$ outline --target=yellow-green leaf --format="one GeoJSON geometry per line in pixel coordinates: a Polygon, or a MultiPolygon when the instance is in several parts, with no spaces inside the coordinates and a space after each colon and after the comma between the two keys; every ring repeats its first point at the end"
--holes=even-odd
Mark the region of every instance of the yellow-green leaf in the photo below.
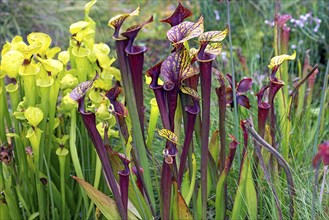
{"type": "Polygon", "coordinates": [[[273,70],[273,68],[278,66],[282,64],[284,61],[289,60],[294,60],[296,57],[296,51],[294,51],[292,55],[283,54],[283,55],[276,56],[272,58],[269,65],[268,66],[269,68],[273,70]]]}
{"type": "Polygon", "coordinates": [[[176,134],[171,131],[167,129],[162,129],[158,131],[159,135],[165,138],[175,144],[178,144],[178,138],[176,134]]]}
{"type": "Polygon", "coordinates": [[[33,32],[27,36],[27,40],[30,45],[39,43],[41,44],[40,53],[40,54],[44,55],[46,51],[49,47],[50,46],[52,41],[50,36],[44,33],[38,32],[33,32]]]}
{"type": "Polygon", "coordinates": [[[200,34],[199,41],[201,41],[216,42],[221,41],[225,38],[229,30],[227,26],[223,31],[212,31],[206,32],[201,35],[200,34]]]}
{"type": "MultiPolygon", "coordinates": [[[[116,205],[115,201],[106,195],[102,192],[98,190],[88,183],[82,179],[79,178],[75,176],[72,177],[76,180],[77,180],[80,185],[85,191],[90,199],[92,200],[102,213],[105,217],[107,219],[121,219],[119,212],[116,205]]],[[[128,219],[137,219],[129,210],[128,212],[128,219]]]]}
{"type": "Polygon", "coordinates": [[[189,87],[185,86],[181,86],[180,89],[183,93],[187,94],[198,100],[199,100],[201,99],[196,90],[193,89],[189,87]]]}
{"type": "Polygon", "coordinates": [[[48,49],[46,52],[46,57],[48,58],[52,58],[58,53],[62,50],[61,49],[60,47],[55,47],[48,49]]]}
{"type": "Polygon", "coordinates": [[[67,51],[61,51],[58,55],[58,60],[60,60],[64,65],[68,65],[67,64],[70,59],[70,53],[67,51]]]}
{"type": "Polygon", "coordinates": [[[90,22],[84,21],[78,21],[78,22],[71,24],[69,29],[71,34],[75,34],[86,28],[88,26],[90,22]]]}
{"type": "MultiPolygon", "coordinates": [[[[9,92],[9,93],[17,91],[19,87],[17,82],[16,84],[11,83],[9,84],[5,87],[7,92],[9,92]]],[[[0,93],[1,95],[2,90],[0,93]]]]}
{"type": "Polygon", "coordinates": [[[209,144],[209,151],[212,156],[214,161],[217,162],[219,153],[220,153],[219,144],[219,130],[217,130],[219,129],[215,130],[212,134],[209,144]]]}
{"type": "Polygon", "coordinates": [[[43,114],[42,110],[36,107],[29,106],[25,111],[24,114],[25,117],[29,123],[30,124],[35,127],[40,123],[43,118],[43,114]]]}
{"type": "Polygon", "coordinates": [[[74,77],[71,73],[67,74],[62,78],[60,82],[61,84],[61,89],[64,89],[71,88],[71,89],[77,86],[78,84],[78,78],[74,77]]]}
{"type": "Polygon", "coordinates": [[[253,179],[252,173],[252,169],[250,163],[249,158],[246,158],[247,160],[248,171],[247,171],[245,191],[246,201],[246,206],[249,217],[247,218],[252,219],[257,219],[258,214],[257,209],[257,195],[253,179]]]}
{"type": "Polygon", "coordinates": [[[114,29],[121,26],[124,21],[125,21],[125,19],[131,16],[135,16],[139,14],[140,7],[137,8],[137,9],[132,12],[128,14],[120,14],[113,17],[109,20],[108,25],[110,27],[114,29]]]}
{"type": "Polygon", "coordinates": [[[98,1],[96,0],[91,0],[91,1],[85,4],[85,16],[88,17],[89,15],[90,10],[93,5],[98,1]]]}
{"type": "Polygon", "coordinates": [[[173,200],[176,200],[174,201],[173,201],[175,205],[173,205],[173,219],[193,219],[193,218],[182,195],[180,191],[178,189],[177,182],[175,181],[173,181],[173,200]]]}
{"type": "Polygon", "coordinates": [[[50,87],[54,82],[54,78],[51,76],[43,76],[45,77],[41,77],[36,80],[36,85],[40,87],[50,87]]]}
{"type": "Polygon", "coordinates": [[[57,147],[56,154],[59,156],[64,156],[68,155],[69,152],[68,149],[59,147],[58,149],[57,147]]]}
{"type": "Polygon", "coordinates": [[[188,40],[199,36],[203,33],[204,29],[204,19],[202,15],[198,20],[197,22],[191,22],[187,21],[180,23],[180,24],[173,27],[167,32],[167,36],[168,40],[172,42],[175,45],[182,43],[188,40]]]}
{"type": "MultiPolygon", "coordinates": [[[[145,83],[148,85],[150,85],[151,81],[152,83],[152,78],[150,76],[146,75],[145,76],[145,83]]],[[[163,82],[159,77],[158,79],[158,85],[163,85],[164,83],[163,82]]]]}
{"type": "Polygon", "coordinates": [[[73,55],[77,57],[86,57],[90,54],[90,50],[86,48],[82,47],[73,47],[72,52],[73,55]]]}
{"type": "Polygon", "coordinates": [[[21,52],[17,51],[10,51],[3,55],[1,62],[1,71],[5,72],[10,78],[14,78],[17,76],[19,68],[23,63],[24,59],[24,55],[21,52]]]}
{"type": "Polygon", "coordinates": [[[18,70],[19,74],[23,77],[26,76],[37,75],[39,73],[40,69],[40,67],[36,64],[33,62],[34,63],[29,63],[31,64],[24,66],[20,66],[19,68],[19,72],[18,70]]]}
{"type": "Polygon", "coordinates": [[[47,59],[43,59],[39,58],[38,60],[40,61],[47,72],[51,73],[52,76],[56,76],[59,72],[63,70],[63,63],[61,61],[49,58],[47,59]]]}
{"type": "Polygon", "coordinates": [[[218,42],[213,42],[215,43],[209,43],[206,47],[205,52],[211,54],[216,55],[216,56],[220,54],[222,51],[222,44],[218,42]]]}

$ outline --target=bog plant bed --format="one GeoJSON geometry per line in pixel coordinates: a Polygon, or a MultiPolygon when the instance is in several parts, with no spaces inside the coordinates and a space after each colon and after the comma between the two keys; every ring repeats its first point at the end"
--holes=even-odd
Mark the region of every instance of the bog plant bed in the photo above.
{"type": "Polygon", "coordinates": [[[218,22],[219,30],[205,31],[207,13],[194,20],[190,19],[192,12],[180,2],[170,16],[160,21],[167,24],[166,39],[172,47],[156,48],[167,55],[151,67],[144,66],[148,48],[138,43],[137,35],[143,27],[152,24],[154,17],[145,18],[145,22],[124,29],[125,21],[142,14],[139,7],[129,13],[116,15],[108,20],[108,28],[113,29],[113,39],[115,43],[111,49],[106,43],[95,42],[96,23],[89,14],[97,0],[92,0],[85,5],[84,18],[68,27],[71,34],[67,50],[52,46],[52,37],[42,32],[32,32],[24,39],[18,35],[3,45],[1,53],[0,84],[0,219],[257,219],[324,219],[329,217],[327,172],[329,163],[328,121],[328,83],[329,61],[326,69],[310,61],[308,54],[299,54],[288,46],[290,30],[286,24],[292,17],[286,14],[280,15],[278,4],[273,25],[273,55],[268,61],[265,74],[261,81],[250,76],[245,56],[231,44],[236,35],[231,26],[230,1],[226,3],[227,23],[218,22]],[[238,65],[246,74],[235,71],[238,65]],[[236,50],[238,59],[233,58],[236,50]],[[292,76],[300,76],[296,81],[292,76]],[[223,54],[230,54],[226,59],[223,54]]]}

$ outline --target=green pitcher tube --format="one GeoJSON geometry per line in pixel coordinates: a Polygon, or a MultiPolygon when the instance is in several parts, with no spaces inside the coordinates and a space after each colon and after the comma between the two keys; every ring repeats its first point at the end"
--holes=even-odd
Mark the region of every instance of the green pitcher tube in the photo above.
{"type": "Polygon", "coordinates": [[[151,108],[150,112],[150,116],[148,130],[148,134],[146,142],[147,148],[150,149],[153,140],[154,134],[156,127],[156,126],[158,119],[159,113],[159,109],[155,98],[152,98],[150,102],[151,108]]]}
{"type": "Polygon", "coordinates": [[[24,90],[25,96],[27,100],[29,106],[35,106],[36,102],[36,79],[35,81],[36,76],[40,70],[40,69],[36,64],[32,64],[32,63],[25,66],[21,66],[19,70],[20,76],[22,77],[24,85],[24,90]]]}
{"type": "Polygon", "coordinates": [[[65,195],[65,166],[66,156],[67,156],[69,152],[66,148],[62,147],[64,148],[59,147],[56,151],[56,153],[58,156],[60,168],[60,180],[61,192],[62,210],[62,219],[65,219],[66,217],[65,207],[66,202],[65,195]]]}
{"type": "MultiPolygon", "coordinates": [[[[6,86],[6,90],[8,93],[9,94],[11,107],[13,112],[17,110],[17,107],[19,103],[19,85],[18,83],[14,84],[15,83],[11,83],[6,86]]],[[[26,166],[27,165],[26,160],[24,149],[21,141],[15,136],[15,142],[16,146],[14,150],[17,152],[17,156],[18,160],[15,162],[19,164],[19,168],[21,173],[26,176],[26,174],[27,173],[23,172],[26,166]]],[[[20,132],[18,120],[14,117],[12,119],[14,130],[14,131],[17,135],[20,132]]]]}

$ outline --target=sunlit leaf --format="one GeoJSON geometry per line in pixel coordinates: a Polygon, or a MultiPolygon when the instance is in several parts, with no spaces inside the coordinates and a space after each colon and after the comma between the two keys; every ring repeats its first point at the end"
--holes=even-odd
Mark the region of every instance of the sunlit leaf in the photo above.
{"type": "Polygon", "coordinates": [[[115,29],[114,37],[117,38],[119,37],[119,31],[121,26],[126,19],[131,16],[135,16],[139,14],[140,7],[139,9],[139,6],[136,10],[128,14],[120,14],[113,17],[109,20],[108,25],[110,27],[114,29],[115,29]]]}
{"type": "Polygon", "coordinates": [[[73,55],[77,57],[86,57],[90,54],[90,50],[86,48],[82,47],[73,47],[72,52],[73,55]]]}
{"type": "Polygon", "coordinates": [[[191,65],[189,53],[186,49],[184,49],[179,51],[171,53],[171,55],[167,57],[164,61],[161,66],[161,71],[160,76],[163,80],[165,84],[166,83],[178,84],[182,81],[192,76],[197,74],[198,70],[194,67],[191,65]]]}
{"type": "Polygon", "coordinates": [[[79,21],[71,24],[69,29],[71,34],[75,34],[86,28],[87,28],[90,23],[91,22],[83,21],[79,21]]]}
{"type": "Polygon", "coordinates": [[[214,161],[217,161],[218,160],[218,156],[220,152],[218,151],[222,150],[218,148],[219,144],[219,130],[217,130],[219,129],[215,130],[212,134],[209,144],[209,151],[211,155],[212,156],[214,161]]]}
{"type": "Polygon", "coordinates": [[[38,32],[34,32],[30,34],[27,37],[28,42],[32,45],[32,44],[41,43],[40,54],[44,55],[46,51],[49,47],[50,46],[52,41],[50,36],[44,33],[38,32]]]}
{"type": "MultiPolygon", "coordinates": [[[[17,91],[19,88],[18,83],[14,84],[15,83],[11,83],[9,84],[5,87],[7,92],[9,92],[9,93],[17,91]]],[[[0,91],[0,95],[2,95],[2,92],[4,91],[0,91]]]]}
{"type": "Polygon", "coordinates": [[[178,138],[176,134],[171,131],[167,129],[162,129],[158,131],[159,135],[165,138],[175,144],[178,144],[178,138]]]}
{"type": "Polygon", "coordinates": [[[211,54],[215,55],[219,55],[222,51],[222,44],[217,42],[213,43],[209,43],[206,47],[205,52],[211,54]]]}
{"type": "Polygon", "coordinates": [[[225,199],[225,186],[227,177],[232,165],[232,164],[235,154],[237,146],[239,143],[234,136],[229,134],[229,135],[232,140],[232,141],[229,146],[229,152],[225,161],[225,165],[223,171],[221,173],[216,186],[216,197],[215,201],[216,203],[216,219],[225,219],[226,210],[225,199]]]}
{"type": "Polygon", "coordinates": [[[58,53],[62,50],[61,49],[60,47],[55,47],[48,49],[46,52],[46,57],[48,58],[52,58],[58,53]]]}
{"type": "Polygon", "coordinates": [[[78,78],[73,76],[73,75],[69,73],[67,74],[61,79],[60,84],[61,82],[61,87],[62,89],[73,88],[78,85],[78,78]]]}
{"type": "Polygon", "coordinates": [[[175,181],[173,181],[173,197],[175,205],[173,205],[173,212],[174,218],[181,219],[193,219],[193,218],[191,214],[181,193],[178,189],[177,182],[175,181]]]}
{"type": "Polygon", "coordinates": [[[93,102],[92,103],[98,106],[103,100],[103,96],[101,94],[99,90],[94,88],[93,90],[92,88],[88,95],[89,99],[93,102]]]}
{"type": "Polygon", "coordinates": [[[296,57],[296,51],[293,51],[295,52],[291,55],[284,54],[282,55],[276,56],[272,58],[269,65],[267,66],[272,70],[276,67],[277,67],[283,63],[284,61],[289,60],[294,60],[296,57]]]}
{"type": "Polygon", "coordinates": [[[17,75],[20,67],[23,63],[24,59],[24,55],[21,52],[17,51],[10,51],[8,52],[2,56],[1,63],[1,71],[5,72],[11,78],[15,78],[17,75]]]}
{"type": "Polygon", "coordinates": [[[45,76],[38,78],[36,81],[36,85],[40,87],[51,87],[49,86],[53,85],[54,81],[55,81],[53,77],[51,76],[45,76]]]}
{"type": "Polygon", "coordinates": [[[198,100],[199,100],[201,99],[196,90],[193,89],[189,87],[185,86],[181,86],[180,89],[183,93],[187,94],[198,100]]]}
{"type": "MultiPolygon", "coordinates": [[[[116,205],[115,201],[100,191],[95,188],[84,180],[74,176],[72,177],[76,180],[77,180],[80,185],[86,192],[89,197],[95,204],[100,210],[104,216],[108,219],[121,219],[119,212],[116,205]]],[[[128,219],[137,219],[129,210],[128,212],[128,219]]]]}
{"type": "Polygon", "coordinates": [[[246,180],[245,185],[246,183],[245,190],[246,204],[247,208],[248,216],[250,219],[257,219],[258,214],[257,209],[258,204],[257,197],[256,189],[254,183],[252,173],[252,168],[248,158],[247,159],[248,164],[244,164],[249,166],[248,169],[246,176],[246,180]]]}
{"type": "Polygon", "coordinates": [[[70,58],[70,53],[67,51],[61,51],[58,55],[58,60],[60,60],[64,65],[68,65],[67,64],[70,58]]]}
{"type": "Polygon", "coordinates": [[[68,149],[59,147],[58,149],[57,147],[56,154],[59,156],[64,156],[68,155],[69,152],[68,149]]]}
{"type": "Polygon", "coordinates": [[[206,32],[200,35],[199,39],[197,40],[202,41],[215,42],[222,41],[226,36],[229,30],[227,26],[223,31],[212,31],[206,32]]]}
{"type": "Polygon", "coordinates": [[[173,27],[167,32],[167,36],[168,40],[172,42],[175,45],[182,43],[188,40],[199,36],[203,33],[204,29],[204,22],[203,24],[204,19],[202,15],[198,20],[196,23],[187,21],[183,22],[178,25],[173,27]]]}
{"type": "Polygon", "coordinates": [[[63,65],[61,61],[49,58],[50,59],[37,59],[40,61],[47,72],[51,73],[52,76],[56,76],[59,72],[63,70],[63,65]]]}
{"type": "Polygon", "coordinates": [[[88,17],[89,15],[90,10],[93,5],[98,1],[96,0],[91,0],[91,1],[85,4],[85,16],[88,17]]]}
{"type": "Polygon", "coordinates": [[[31,44],[25,47],[24,46],[23,52],[25,59],[30,59],[32,55],[38,53],[38,54],[42,54],[41,47],[42,47],[42,43],[40,42],[35,42],[31,44]]]}
{"type": "Polygon", "coordinates": [[[29,106],[25,111],[24,114],[25,117],[29,123],[30,124],[34,127],[35,127],[41,122],[43,118],[43,114],[42,110],[36,107],[29,106]]]}

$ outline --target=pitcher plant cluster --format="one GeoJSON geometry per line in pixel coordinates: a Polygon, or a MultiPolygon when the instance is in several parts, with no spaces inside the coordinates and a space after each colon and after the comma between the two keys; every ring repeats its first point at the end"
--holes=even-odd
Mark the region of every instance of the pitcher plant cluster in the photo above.
{"type": "MultiPolygon", "coordinates": [[[[88,14],[97,1],[93,0],[85,5],[84,19],[71,25],[69,46],[66,51],[58,47],[51,47],[52,39],[46,33],[34,32],[28,35],[25,42],[21,36],[17,36],[3,46],[1,54],[0,83],[0,129],[1,133],[0,218],[17,219],[51,219],[100,218],[100,214],[109,219],[207,219],[211,209],[215,210],[215,219],[257,219],[263,210],[275,204],[274,214],[278,219],[294,218],[296,193],[292,172],[289,165],[289,149],[281,149],[282,145],[278,139],[280,128],[290,132],[291,115],[294,111],[299,87],[317,71],[316,65],[297,85],[290,95],[282,90],[289,79],[281,76],[285,71],[282,65],[288,60],[295,60],[296,53],[273,56],[268,66],[270,73],[265,85],[252,97],[252,78],[242,78],[238,83],[233,73],[223,74],[216,65],[222,51],[222,44],[231,30],[223,24],[223,30],[205,31],[203,15],[195,21],[187,20],[193,13],[180,3],[170,17],[160,20],[168,24],[167,40],[172,44],[167,56],[145,72],[144,61],[148,48],[137,44],[135,39],[142,28],[153,22],[153,16],[141,23],[122,30],[125,21],[139,15],[140,7],[130,13],[117,15],[109,20],[108,25],[113,30],[116,58],[110,56],[110,47],[104,43],[95,43],[96,23],[88,14]],[[228,133],[228,112],[234,108],[239,112],[258,108],[258,115],[253,118],[240,118],[241,139],[228,133]],[[214,105],[218,110],[219,128],[211,134],[211,112],[214,105]],[[260,195],[265,187],[273,196],[273,203],[266,203],[260,195]],[[147,83],[154,96],[150,103],[146,103],[143,90],[147,83]],[[289,197],[277,192],[276,186],[285,186],[289,197]],[[229,171],[238,164],[238,176],[233,176],[229,171]],[[257,106],[252,106],[250,98],[257,99],[257,106]],[[217,94],[218,100],[211,100],[211,93],[217,94]],[[160,148],[162,153],[160,160],[155,156],[160,148]],[[219,88],[213,88],[215,78],[219,88]],[[285,95],[276,101],[279,93],[285,95]],[[231,185],[233,178],[236,184],[231,185]],[[86,172],[89,168],[94,172],[86,172]]],[[[313,162],[314,167],[318,168],[321,162],[328,166],[328,141],[320,145],[313,162]]],[[[282,20],[278,19],[274,27],[280,31],[282,20]]],[[[288,138],[281,143],[290,143],[288,138]]]]}

